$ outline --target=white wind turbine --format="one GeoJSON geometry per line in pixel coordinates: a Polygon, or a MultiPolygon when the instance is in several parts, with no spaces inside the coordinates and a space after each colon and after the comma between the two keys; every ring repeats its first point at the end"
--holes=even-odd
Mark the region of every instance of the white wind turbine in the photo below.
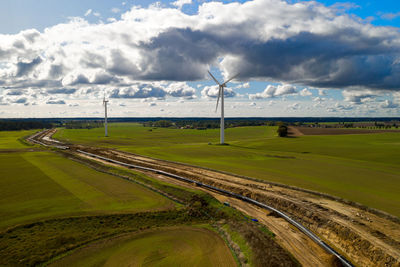
{"type": "Polygon", "coordinates": [[[104,122],[105,120],[105,137],[109,136],[108,135],[107,119],[107,103],[110,101],[106,100],[105,95],[104,93],[103,104],[105,108],[105,117],[104,122]]]}
{"type": "Polygon", "coordinates": [[[237,77],[240,74],[237,74],[224,82],[222,84],[218,82],[218,80],[208,71],[209,74],[218,85],[219,87],[217,102],[216,107],[216,112],[218,108],[219,99],[221,98],[221,110],[220,129],[220,144],[224,144],[224,88],[228,82],[237,77]]]}

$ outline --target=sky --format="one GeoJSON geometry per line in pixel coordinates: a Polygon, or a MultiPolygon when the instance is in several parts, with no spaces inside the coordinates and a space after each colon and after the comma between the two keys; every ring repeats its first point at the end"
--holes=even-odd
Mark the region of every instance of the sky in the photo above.
{"type": "Polygon", "coordinates": [[[225,89],[225,116],[230,117],[306,117],[345,117],[400,117],[400,4],[393,0],[340,2],[329,0],[313,1],[279,0],[228,1],[182,0],[157,2],[153,1],[81,0],[58,1],[50,0],[0,0],[0,118],[49,117],[102,117],[104,112],[102,104],[103,97],[109,99],[109,117],[217,117],[216,106],[218,88],[206,71],[211,71],[220,82],[237,75],[225,89]]]}

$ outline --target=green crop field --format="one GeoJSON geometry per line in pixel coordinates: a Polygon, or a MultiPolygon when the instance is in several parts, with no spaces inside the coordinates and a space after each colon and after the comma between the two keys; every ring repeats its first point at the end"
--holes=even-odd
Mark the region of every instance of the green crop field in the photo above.
{"type": "Polygon", "coordinates": [[[203,130],[152,128],[144,127],[140,124],[126,123],[115,123],[109,125],[109,137],[103,137],[104,129],[100,128],[88,130],[70,130],[61,129],[54,137],[67,141],[106,147],[112,147],[131,152],[158,158],[188,163],[281,183],[292,185],[330,194],[347,199],[400,216],[400,157],[400,133],[390,133],[351,135],[303,136],[295,138],[282,138],[276,137],[276,127],[245,127],[226,129],[226,142],[231,145],[225,146],[216,145],[219,139],[219,129],[203,130]]]}
{"type": "Polygon", "coordinates": [[[35,130],[28,130],[26,131],[0,131],[0,151],[3,149],[23,149],[28,147],[20,141],[18,140],[24,137],[32,134],[36,132],[35,130]]]}
{"type": "Polygon", "coordinates": [[[19,223],[57,216],[88,214],[97,214],[121,212],[132,212],[163,209],[175,207],[172,202],[160,195],[133,183],[114,176],[98,172],[90,168],[51,152],[35,152],[17,153],[0,153],[0,218],[0,228],[11,226],[19,223]]]}
{"type": "Polygon", "coordinates": [[[236,266],[236,263],[229,249],[222,239],[215,233],[207,229],[196,227],[175,227],[171,228],[163,228],[132,235],[132,234],[110,240],[101,241],[79,250],[54,263],[49,266],[236,266]]]}

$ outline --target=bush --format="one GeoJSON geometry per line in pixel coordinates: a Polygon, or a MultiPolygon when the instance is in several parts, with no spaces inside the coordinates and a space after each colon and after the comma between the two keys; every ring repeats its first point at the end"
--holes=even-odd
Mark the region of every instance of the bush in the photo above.
{"type": "Polygon", "coordinates": [[[280,138],[281,137],[286,137],[288,133],[288,128],[286,127],[288,126],[282,125],[278,128],[277,132],[280,138]]]}

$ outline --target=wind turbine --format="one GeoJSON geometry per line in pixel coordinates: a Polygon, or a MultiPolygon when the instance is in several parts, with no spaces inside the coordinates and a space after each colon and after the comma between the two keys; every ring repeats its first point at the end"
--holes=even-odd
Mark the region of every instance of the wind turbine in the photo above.
{"type": "Polygon", "coordinates": [[[103,104],[105,108],[105,117],[104,122],[105,120],[105,137],[109,136],[108,135],[107,120],[107,106],[108,100],[106,100],[105,95],[104,93],[103,104]]]}
{"type": "Polygon", "coordinates": [[[237,74],[232,77],[221,84],[222,83],[219,83],[217,79],[212,75],[210,71],[208,71],[209,74],[218,85],[219,87],[218,96],[217,101],[216,108],[215,112],[217,112],[219,101],[220,97],[221,99],[221,110],[220,129],[220,144],[224,144],[224,88],[228,82],[237,77],[240,74],[237,74]]]}

